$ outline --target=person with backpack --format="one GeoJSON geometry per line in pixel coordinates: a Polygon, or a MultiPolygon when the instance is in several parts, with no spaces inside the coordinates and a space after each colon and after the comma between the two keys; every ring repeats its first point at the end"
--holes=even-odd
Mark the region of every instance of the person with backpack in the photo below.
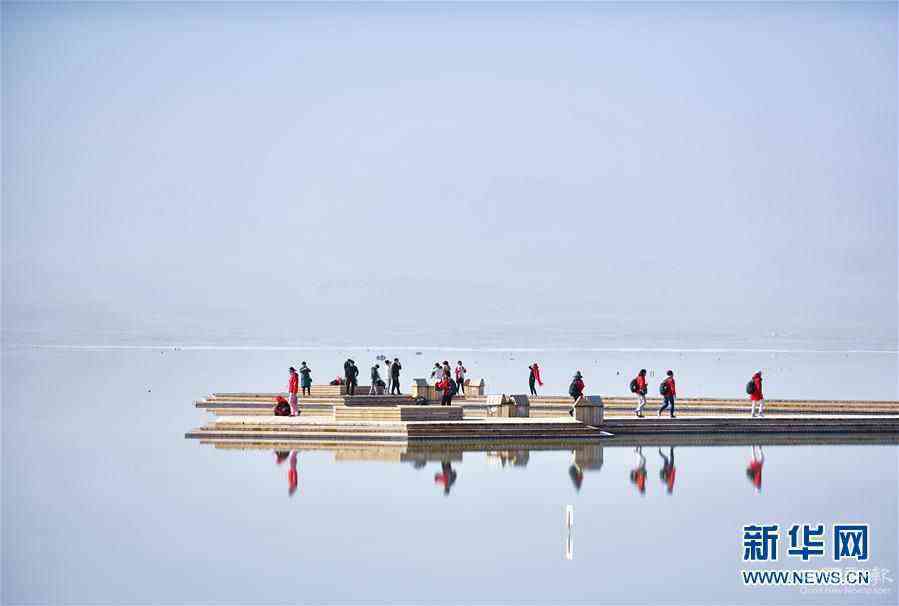
{"type": "Polygon", "coordinates": [[[376,363],[371,369],[371,384],[370,388],[369,395],[378,395],[379,390],[379,386],[382,382],[379,372],[379,364],[376,363]]]}
{"type": "Polygon", "coordinates": [[[311,396],[311,386],[312,382],[311,377],[311,370],[305,361],[303,361],[299,370],[299,374],[301,379],[300,382],[303,396],[311,396]]]}
{"type": "Polygon", "coordinates": [[[455,380],[462,395],[465,395],[464,387],[464,383],[467,371],[467,370],[463,365],[461,360],[459,360],[455,369],[455,380]]]}
{"type": "Polygon", "coordinates": [[[355,388],[358,383],[358,369],[352,359],[348,359],[344,365],[347,395],[355,395],[355,388]]]}
{"type": "Polygon", "coordinates": [[[573,399],[574,403],[582,397],[585,386],[582,373],[578,370],[573,377],[572,381],[569,388],[569,394],[573,399]]]}
{"type": "Polygon", "coordinates": [[[569,412],[569,416],[574,416],[575,411],[574,406],[583,396],[585,386],[582,373],[578,370],[575,374],[569,387],[569,394],[573,401],[573,405],[569,412]]]}
{"type": "Polygon", "coordinates": [[[658,416],[661,416],[662,412],[670,407],[670,417],[675,418],[675,407],[676,387],[674,378],[674,374],[672,370],[668,370],[666,373],[667,377],[660,385],[660,393],[663,397],[663,404],[658,412],[658,416]]]}
{"type": "Polygon", "coordinates": [[[648,390],[646,380],[646,369],[641,369],[636,377],[630,382],[630,389],[637,397],[637,405],[635,410],[636,416],[640,418],[644,417],[643,410],[646,403],[646,395],[648,390]]]}
{"type": "Polygon", "coordinates": [[[392,365],[390,366],[391,386],[390,394],[401,395],[400,386],[400,373],[402,366],[397,358],[394,358],[392,365]]]}
{"type": "Polygon", "coordinates": [[[529,366],[529,379],[528,379],[530,391],[530,395],[537,396],[537,392],[535,388],[535,384],[539,384],[542,388],[543,384],[541,379],[540,372],[538,364],[535,362],[529,366]]]}
{"type": "Polygon", "coordinates": [[[751,380],[747,385],[746,389],[751,401],[751,417],[756,417],[756,404],[758,404],[758,416],[763,417],[764,398],[762,388],[762,372],[760,371],[754,374],[751,380]]]}
{"type": "Polygon", "coordinates": [[[295,368],[291,366],[289,369],[289,375],[288,394],[291,416],[296,416],[298,411],[299,376],[295,368]]]}
{"type": "Polygon", "coordinates": [[[441,401],[441,406],[451,406],[453,396],[458,392],[458,385],[454,380],[448,377],[446,377],[437,383],[437,388],[443,391],[443,395],[441,401]]]}

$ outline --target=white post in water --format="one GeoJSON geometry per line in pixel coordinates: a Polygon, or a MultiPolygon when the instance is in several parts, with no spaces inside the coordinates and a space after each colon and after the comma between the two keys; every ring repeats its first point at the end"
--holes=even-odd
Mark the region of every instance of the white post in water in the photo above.
{"type": "Polygon", "coordinates": [[[567,535],[565,557],[566,560],[573,560],[573,505],[567,505],[565,512],[565,522],[567,530],[568,530],[567,535]]]}

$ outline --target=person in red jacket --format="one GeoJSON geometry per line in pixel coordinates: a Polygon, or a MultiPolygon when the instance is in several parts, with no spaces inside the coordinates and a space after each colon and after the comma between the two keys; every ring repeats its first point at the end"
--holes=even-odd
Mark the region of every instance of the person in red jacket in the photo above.
{"type": "Polygon", "coordinates": [[[752,378],[753,390],[750,396],[752,407],[751,414],[752,418],[756,416],[756,404],[758,404],[758,416],[763,417],[764,398],[762,388],[762,375],[761,371],[756,372],[752,378]]]}
{"type": "Polygon", "coordinates": [[[757,492],[761,492],[762,482],[762,470],[764,462],[764,456],[761,445],[757,446],[753,445],[752,448],[752,458],[746,470],[747,477],[753,484],[757,492]]]}
{"type": "Polygon", "coordinates": [[[289,382],[288,386],[289,402],[292,416],[296,416],[298,413],[298,402],[299,380],[299,376],[295,368],[291,366],[289,369],[289,382]]]}
{"type": "Polygon", "coordinates": [[[660,417],[663,411],[670,407],[670,417],[675,418],[675,406],[676,388],[673,371],[668,369],[666,379],[661,383],[660,390],[663,396],[663,404],[657,413],[660,417]]]}
{"type": "Polygon", "coordinates": [[[634,380],[636,389],[634,392],[637,397],[637,405],[635,412],[637,417],[644,417],[643,412],[646,402],[646,395],[648,390],[646,380],[646,369],[641,369],[634,380]]]}
{"type": "Polygon", "coordinates": [[[534,396],[538,396],[536,389],[535,384],[539,384],[542,388],[543,385],[538,364],[535,362],[529,366],[529,380],[530,395],[534,396]]]}

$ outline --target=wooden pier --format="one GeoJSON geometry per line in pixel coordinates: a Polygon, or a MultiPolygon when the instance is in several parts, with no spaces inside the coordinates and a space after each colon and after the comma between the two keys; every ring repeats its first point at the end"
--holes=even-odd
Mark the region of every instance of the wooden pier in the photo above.
{"type": "Polygon", "coordinates": [[[186,437],[207,440],[273,443],[393,443],[526,440],[549,441],[631,437],[647,440],[678,435],[696,442],[709,441],[711,436],[746,436],[745,440],[766,436],[851,436],[875,436],[882,442],[899,443],[899,401],[768,400],[765,406],[765,418],[750,418],[748,400],[700,398],[677,400],[677,418],[655,416],[659,402],[648,399],[644,419],[634,416],[635,397],[609,397],[594,400],[602,410],[597,418],[579,414],[573,419],[571,399],[563,396],[533,397],[516,396],[518,404],[505,397],[476,395],[454,398],[453,406],[416,405],[412,396],[367,395],[365,386],[357,387],[357,395],[346,395],[344,386],[313,386],[312,395],[301,399],[298,417],[273,417],[272,408],[278,393],[215,393],[194,405],[217,415],[209,424],[188,433],[186,437]]]}

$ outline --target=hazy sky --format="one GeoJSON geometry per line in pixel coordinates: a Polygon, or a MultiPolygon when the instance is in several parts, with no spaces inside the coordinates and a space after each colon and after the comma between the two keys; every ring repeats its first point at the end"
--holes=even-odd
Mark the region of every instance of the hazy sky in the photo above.
{"type": "Polygon", "coordinates": [[[897,4],[789,5],[297,5],[127,4],[22,6],[2,4],[3,329],[7,339],[91,339],[137,334],[199,342],[212,334],[272,341],[388,339],[399,334],[448,334],[460,326],[557,340],[582,330],[598,334],[739,335],[768,338],[773,333],[896,348],[897,325],[897,4]]]}

